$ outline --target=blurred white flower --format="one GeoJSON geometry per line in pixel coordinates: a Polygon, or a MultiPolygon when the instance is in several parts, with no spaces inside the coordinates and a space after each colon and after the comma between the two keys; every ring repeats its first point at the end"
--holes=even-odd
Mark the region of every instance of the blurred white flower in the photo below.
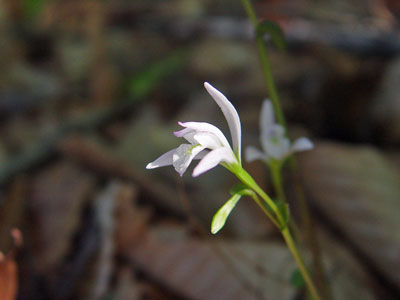
{"type": "Polygon", "coordinates": [[[247,147],[245,155],[246,161],[250,162],[259,159],[268,162],[272,160],[282,161],[295,152],[303,151],[313,149],[313,144],[309,139],[304,137],[298,138],[291,146],[290,140],[285,136],[285,128],[275,122],[274,113],[271,101],[265,100],[263,103],[260,118],[260,129],[261,131],[260,140],[263,151],[260,150],[252,146],[247,147]]]}
{"type": "Polygon", "coordinates": [[[233,150],[221,130],[211,124],[202,122],[178,122],[184,129],[174,132],[175,136],[185,138],[189,143],[182,144],[177,148],[169,151],[147,165],[146,168],[151,169],[169,165],[173,165],[176,171],[182,176],[194,158],[195,159],[201,159],[195,168],[192,175],[195,177],[213,168],[221,163],[228,167],[235,165],[241,165],[241,128],[239,116],[233,105],[229,101],[223,94],[205,81],[204,85],[209,94],[213,97],[216,102],[221,109],[228,123],[232,138],[233,150]]]}

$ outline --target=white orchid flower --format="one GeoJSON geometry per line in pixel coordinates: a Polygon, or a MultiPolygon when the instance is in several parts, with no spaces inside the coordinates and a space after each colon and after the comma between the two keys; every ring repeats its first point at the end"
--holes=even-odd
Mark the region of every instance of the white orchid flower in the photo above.
{"type": "Polygon", "coordinates": [[[147,165],[146,168],[151,169],[169,165],[173,165],[176,171],[182,176],[194,158],[195,159],[201,159],[191,175],[195,177],[221,164],[228,168],[241,165],[241,129],[240,120],[237,111],[231,103],[223,94],[205,81],[204,86],[208,92],[213,98],[222,111],[228,123],[232,139],[233,151],[228,141],[220,129],[211,124],[203,122],[177,122],[184,129],[174,132],[175,136],[185,138],[189,143],[182,144],[177,148],[169,151],[147,165]]]}
{"type": "Polygon", "coordinates": [[[282,161],[295,152],[305,151],[313,148],[312,142],[307,138],[303,137],[299,138],[291,145],[290,141],[286,136],[284,127],[276,123],[275,122],[274,113],[271,101],[265,100],[263,103],[260,118],[260,127],[261,131],[260,140],[263,151],[260,150],[252,146],[247,147],[245,155],[246,157],[246,161],[250,162],[256,160],[262,160],[268,162],[273,160],[278,161],[282,161]]]}

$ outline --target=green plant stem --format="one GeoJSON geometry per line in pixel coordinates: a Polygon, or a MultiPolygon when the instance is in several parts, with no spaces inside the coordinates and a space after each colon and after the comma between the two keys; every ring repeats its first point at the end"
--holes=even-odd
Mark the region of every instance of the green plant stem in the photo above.
{"type": "Polygon", "coordinates": [[[281,172],[282,172],[281,164],[279,162],[277,163],[273,163],[269,166],[270,168],[272,178],[272,182],[279,202],[284,203],[286,203],[286,199],[283,187],[282,176],[281,172]]]}
{"type": "Polygon", "coordinates": [[[292,237],[288,227],[287,227],[282,230],[282,234],[288,247],[292,254],[306,283],[310,293],[314,300],[319,300],[323,299],[319,296],[319,294],[305,265],[303,260],[300,255],[298,250],[292,237]]]}
{"type": "MultiPolygon", "coordinates": [[[[312,220],[307,202],[305,198],[303,189],[300,183],[296,181],[296,194],[300,209],[301,223],[303,224],[308,243],[311,250],[313,259],[315,272],[321,280],[321,288],[324,293],[324,298],[329,299],[333,299],[330,295],[329,289],[325,278],[323,269],[317,237],[312,226],[312,220]]],[[[259,54],[266,83],[278,123],[285,128],[286,132],[288,132],[284,115],[282,111],[276,86],[273,78],[270,61],[267,54],[267,50],[262,36],[257,36],[256,41],[259,54]]],[[[254,28],[256,29],[259,23],[254,9],[250,0],[241,0],[247,14],[254,28]]],[[[297,164],[295,158],[292,156],[289,160],[290,167],[293,174],[297,174],[297,164]]]]}
{"type": "Polygon", "coordinates": [[[261,36],[256,38],[256,41],[263,71],[270,98],[273,105],[275,114],[278,122],[281,125],[286,129],[286,124],[285,120],[280,104],[279,98],[276,87],[275,82],[272,75],[270,63],[267,53],[267,50],[262,37],[261,36]]]}
{"type": "MultiPolygon", "coordinates": [[[[262,68],[266,82],[266,84],[274,109],[275,114],[278,122],[281,125],[286,129],[286,124],[284,116],[281,108],[278,94],[274,79],[272,74],[270,62],[267,54],[267,50],[262,36],[257,36],[256,41],[261,62],[262,68]]],[[[248,16],[252,23],[254,28],[257,28],[258,24],[258,20],[256,16],[255,12],[250,0],[242,0],[242,3],[245,9],[248,16]]]]}
{"type": "Polygon", "coordinates": [[[251,0],[241,0],[244,7],[249,18],[252,23],[255,29],[258,24],[258,20],[254,10],[250,1],[251,0]]]}
{"type": "Polygon", "coordinates": [[[317,290],[305,265],[296,246],[289,229],[287,225],[284,217],[276,204],[258,185],[254,180],[248,172],[241,168],[233,173],[238,177],[239,181],[240,180],[247,186],[260,196],[265,202],[267,206],[274,214],[276,218],[272,217],[267,209],[263,210],[270,219],[273,220],[274,224],[278,223],[280,229],[286,243],[298,266],[301,273],[314,300],[320,300],[322,299],[319,295],[317,290]]]}
{"type": "MultiPolygon", "coordinates": [[[[282,171],[282,166],[281,162],[277,161],[273,162],[272,161],[270,165],[269,166],[270,172],[271,170],[272,182],[278,199],[278,203],[282,205],[286,205],[286,198],[283,186],[282,171]]],[[[297,225],[293,220],[294,219],[290,219],[290,221],[288,225],[292,232],[296,241],[300,241],[300,236],[299,229],[297,225]]]]}
{"type": "Polygon", "coordinates": [[[232,172],[237,176],[239,180],[251,189],[257,194],[264,200],[266,204],[277,217],[280,215],[279,210],[275,202],[262,190],[254,180],[250,174],[242,168],[240,166],[240,169],[232,172]]]}
{"type": "Polygon", "coordinates": [[[257,204],[269,218],[274,224],[277,228],[280,228],[280,225],[275,218],[267,208],[261,201],[255,192],[254,193],[254,194],[250,196],[253,198],[253,199],[257,204]]]}

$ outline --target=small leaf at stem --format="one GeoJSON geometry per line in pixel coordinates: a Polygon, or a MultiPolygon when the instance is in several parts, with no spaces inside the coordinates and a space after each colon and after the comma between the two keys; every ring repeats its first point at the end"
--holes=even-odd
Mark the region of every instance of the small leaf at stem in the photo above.
{"type": "Polygon", "coordinates": [[[295,269],[292,274],[290,280],[292,286],[299,289],[305,287],[305,281],[299,269],[295,269]]]}
{"type": "Polygon", "coordinates": [[[254,192],[246,186],[246,185],[242,183],[239,183],[235,185],[230,189],[230,193],[232,196],[236,194],[243,196],[246,195],[251,195],[249,194],[254,192]]]}
{"type": "Polygon", "coordinates": [[[220,229],[222,229],[229,215],[241,197],[242,196],[238,194],[234,194],[215,214],[213,217],[211,225],[211,230],[212,234],[216,234],[220,229]]]}
{"type": "Polygon", "coordinates": [[[270,37],[272,42],[281,50],[286,50],[286,42],[284,37],[284,33],[280,26],[276,23],[272,21],[266,20],[264,20],[257,25],[256,30],[256,34],[257,38],[261,38],[262,39],[265,34],[269,34],[270,37]]]}

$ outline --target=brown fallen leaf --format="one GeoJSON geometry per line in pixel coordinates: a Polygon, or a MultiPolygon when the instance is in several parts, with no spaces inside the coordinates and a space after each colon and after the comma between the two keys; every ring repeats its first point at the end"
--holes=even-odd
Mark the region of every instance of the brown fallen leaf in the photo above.
{"type": "MultiPolygon", "coordinates": [[[[136,197],[137,189],[131,184],[125,183],[118,181],[113,181],[106,185],[106,187],[98,193],[93,204],[93,213],[98,244],[86,263],[84,267],[84,272],[76,277],[84,277],[86,280],[78,282],[78,292],[75,294],[86,299],[102,299],[107,296],[115,269],[114,258],[122,249],[126,249],[132,246],[132,242],[136,240],[141,231],[140,226],[147,224],[148,212],[137,209],[134,202],[136,197]]],[[[139,289],[135,292],[139,293],[139,289]]]]}
{"type": "Polygon", "coordinates": [[[113,299],[118,300],[138,300],[143,299],[141,296],[141,288],[137,282],[134,277],[131,268],[125,267],[118,272],[116,281],[117,281],[116,287],[114,288],[113,295],[113,299]]]}
{"type": "Polygon", "coordinates": [[[14,300],[16,297],[18,283],[17,274],[17,266],[15,260],[12,258],[5,258],[4,254],[0,253],[0,299],[5,300],[14,300]]]}
{"type": "Polygon", "coordinates": [[[113,260],[115,249],[113,238],[113,235],[115,223],[113,211],[114,212],[116,200],[122,188],[122,184],[117,182],[112,182],[108,184],[97,194],[93,203],[93,212],[98,244],[95,248],[95,250],[89,258],[85,266],[85,271],[77,277],[84,277],[85,281],[79,281],[78,286],[78,291],[77,295],[85,299],[93,299],[91,300],[101,299],[105,296],[108,289],[113,270],[113,260]]]}
{"type": "Polygon", "coordinates": [[[305,185],[315,204],[321,212],[346,238],[346,242],[356,248],[363,262],[374,268],[392,282],[400,287],[400,233],[400,221],[399,217],[400,205],[400,177],[394,166],[377,151],[371,148],[365,147],[346,146],[332,143],[321,143],[312,151],[302,154],[299,158],[302,173],[305,185]]]}
{"type": "MultiPolygon", "coordinates": [[[[357,259],[357,257],[336,240],[331,234],[319,228],[318,234],[322,248],[325,268],[324,268],[327,272],[326,276],[329,290],[333,300],[351,300],[355,299],[374,300],[383,299],[382,297],[378,296],[381,291],[378,283],[374,281],[368,272],[364,267],[357,259]]],[[[392,298],[383,298],[387,300],[392,298]]]]}
{"type": "Polygon", "coordinates": [[[182,227],[165,225],[154,228],[140,239],[125,255],[133,262],[134,266],[158,282],[162,283],[182,297],[192,299],[289,299],[296,294],[295,289],[290,286],[289,281],[290,276],[295,267],[294,262],[283,245],[275,242],[268,243],[229,242],[225,241],[216,245],[207,240],[188,237],[182,227]]]}
{"type": "Polygon", "coordinates": [[[5,255],[0,251],[0,300],[12,300],[16,299],[17,292],[18,288],[18,271],[17,264],[14,258],[16,250],[22,245],[22,237],[21,232],[17,229],[13,229],[11,233],[13,238],[14,244],[13,248],[5,255]]]}
{"type": "MultiPolygon", "coordinates": [[[[292,285],[290,279],[296,265],[286,246],[281,242],[275,240],[257,241],[228,240],[218,237],[211,239],[200,239],[189,236],[184,228],[176,225],[166,224],[154,227],[139,239],[133,247],[123,255],[130,259],[135,267],[157,282],[161,283],[181,297],[191,299],[267,299],[271,300],[292,299],[299,293],[292,285]]],[[[357,299],[376,300],[380,298],[375,297],[371,279],[363,267],[348,251],[324,234],[325,258],[326,269],[335,300],[352,300],[357,299]]]]}
{"type": "Polygon", "coordinates": [[[152,214],[150,210],[146,208],[138,208],[136,204],[137,191],[135,187],[131,185],[126,184],[121,186],[116,199],[114,215],[115,215],[115,241],[117,253],[122,253],[129,250],[147,230],[147,227],[152,214]]]}
{"type": "Polygon", "coordinates": [[[2,202],[0,206],[0,249],[5,250],[11,249],[12,244],[9,235],[10,230],[16,227],[21,228],[25,220],[25,206],[26,204],[25,199],[27,195],[27,178],[23,176],[18,176],[12,183],[2,199],[2,202]]]}
{"type": "Polygon", "coordinates": [[[87,173],[70,161],[60,161],[37,174],[33,181],[31,195],[28,202],[30,207],[33,221],[32,228],[34,253],[36,270],[41,273],[53,272],[56,267],[62,264],[68,252],[73,236],[78,228],[82,211],[94,186],[94,179],[87,173]]]}
{"type": "MultiPolygon", "coordinates": [[[[183,215],[184,213],[180,202],[176,196],[176,191],[168,185],[161,181],[150,177],[149,174],[144,172],[144,167],[139,169],[127,159],[110,150],[104,145],[94,141],[90,141],[78,135],[71,135],[60,142],[59,147],[60,151],[66,156],[91,169],[106,176],[127,180],[132,180],[142,188],[147,193],[156,204],[177,214],[183,215]]],[[[133,152],[140,152],[138,149],[133,152]]]]}

